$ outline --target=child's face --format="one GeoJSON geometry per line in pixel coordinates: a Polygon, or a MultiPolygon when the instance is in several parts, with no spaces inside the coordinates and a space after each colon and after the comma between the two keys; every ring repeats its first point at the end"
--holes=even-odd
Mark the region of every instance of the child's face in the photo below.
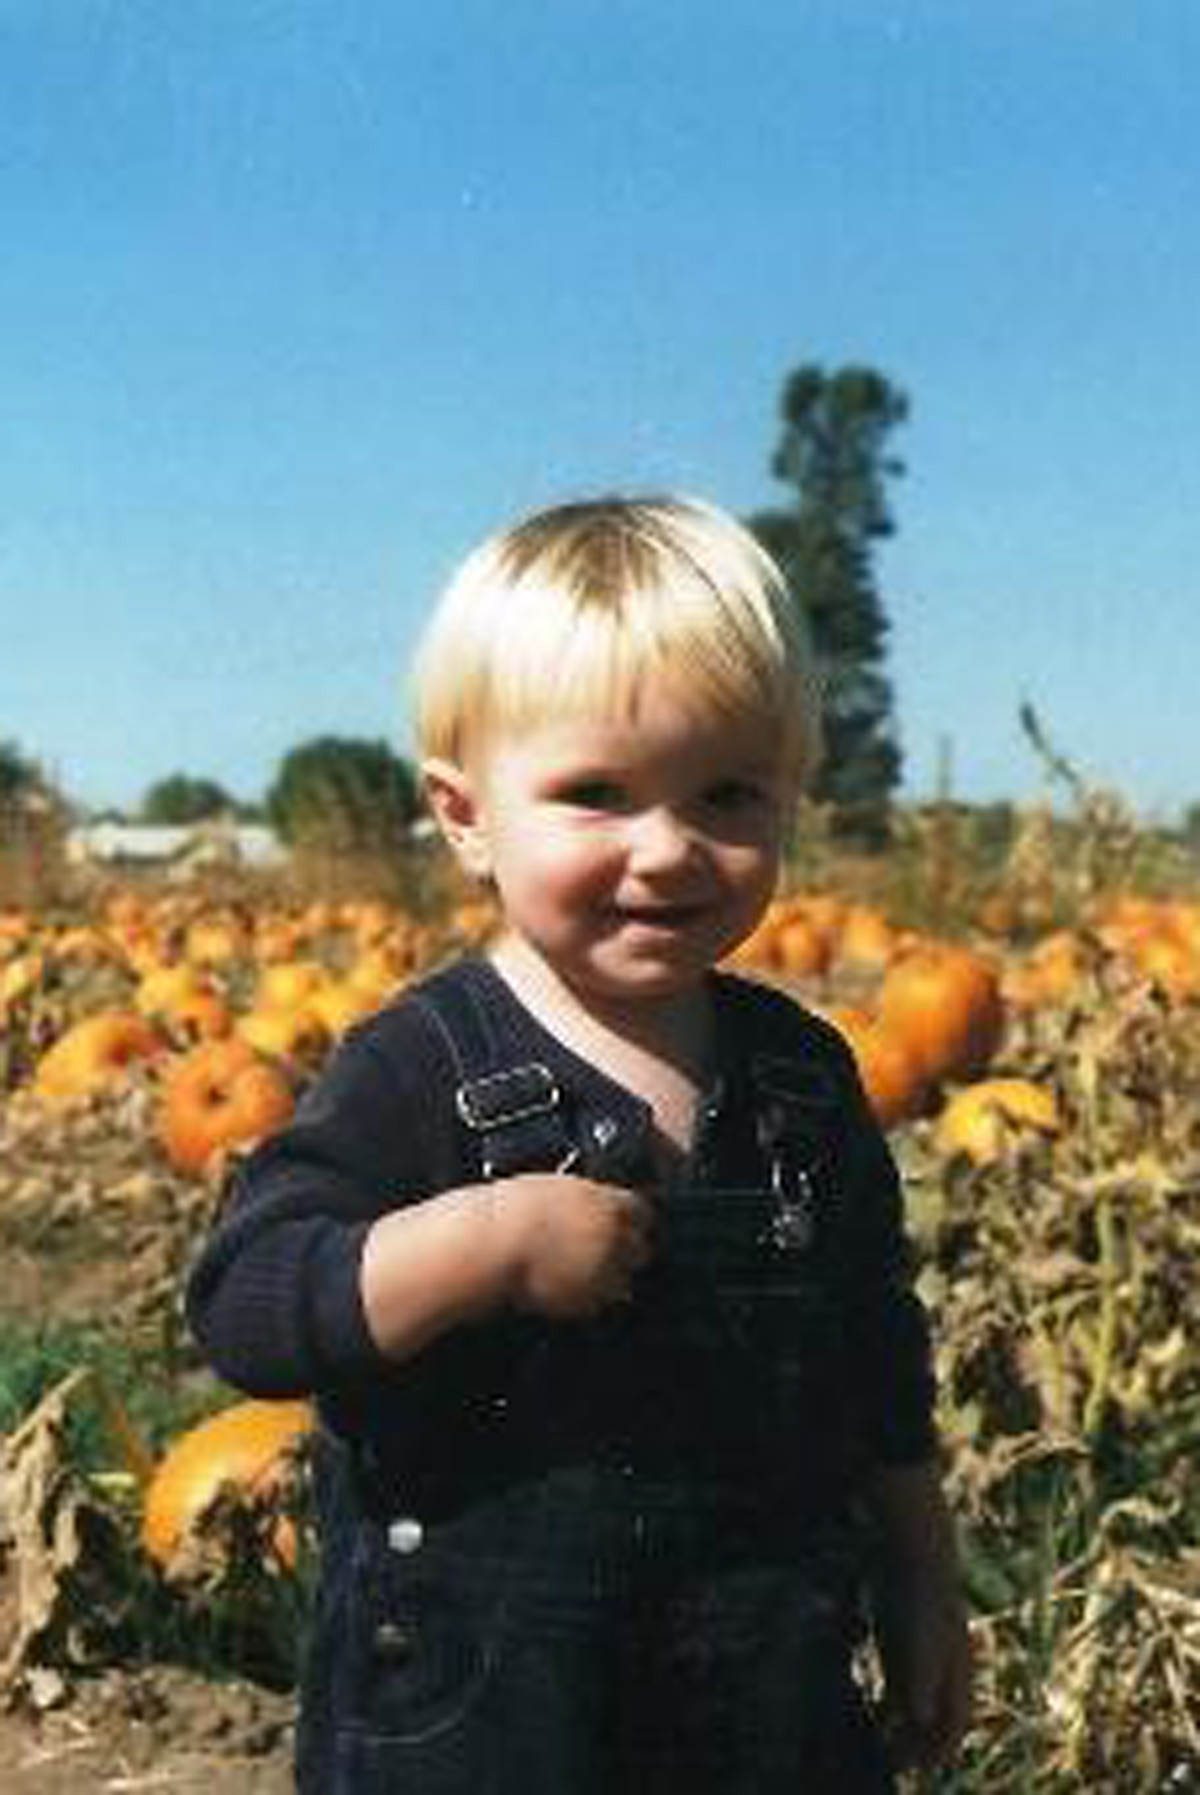
{"type": "Polygon", "coordinates": [[[665,690],[651,687],[631,721],[555,721],[495,745],[474,775],[461,775],[467,836],[458,838],[468,864],[493,878],[509,927],[565,982],[581,996],[623,1000],[675,995],[696,985],[706,971],[751,931],[773,893],[781,850],[785,786],[762,728],[753,724],[696,718],[665,690]]]}

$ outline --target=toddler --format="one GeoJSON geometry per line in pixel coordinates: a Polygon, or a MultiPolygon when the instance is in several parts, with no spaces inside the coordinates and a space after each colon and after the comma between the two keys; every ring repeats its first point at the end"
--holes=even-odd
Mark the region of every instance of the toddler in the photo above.
{"type": "Polygon", "coordinates": [[[434,971],[345,1037],[285,1128],[238,1165],[229,1203],[188,1284],[191,1322],[218,1372],[250,1394],[317,1398],[321,1567],[298,1725],[297,1788],[310,1795],[861,1795],[893,1789],[896,1763],[944,1761],[967,1725],[968,1657],[952,1535],[940,1491],[927,1325],[910,1283],[897,1175],[840,1036],[780,991],[717,969],[758,922],[776,887],[788,818],[819,752],[818,710],[803,632],[777,569],[731,517],[693,500],[601,500],[553,508],[486,543],[467,560],[431,619],[417,662],[417,728],[427,800],[460,865],[494,891],[502,926],[492,947],[434,971]],[[877,1722],[854,1679],[869,1563],[888,1712],[877,1722]]]}

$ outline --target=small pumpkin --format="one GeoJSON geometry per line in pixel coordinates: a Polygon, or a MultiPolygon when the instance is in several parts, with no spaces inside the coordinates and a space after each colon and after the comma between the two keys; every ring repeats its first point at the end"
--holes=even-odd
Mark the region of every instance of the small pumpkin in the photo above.
{"type": "Polygon", "coordinates": [[[156,966],[143,974],[135,991],[135,1002],[140,1012],[164,1023],[170,1032],[185,1031],[202,1038],[212,1038],[228,1035],[233,1027],[232,1012],[210,979],[196,967],[187,963],[156,966]]]}
{"type": "MultiPolygon", "coordinates": [[[[230,1487],[249,1498],[261,1498],[281,1476],[287,1457],[313,1425],[312,1405],[302,1400],[266,1401],[249,1399],[234,1404],[188,1430],[173,1443],[149,1479],[144,1498],[141,1538],[146,1553],[161,1567],[168,1570],[181,1543],[223,1491],[230,1487]]],[[[273,1537],[274,1556],[286,1566],[294,1560],[295,1541],[291,1527],[283,1521],[273,1537]]]]}
{"type": "Polygon", "coordinates": [[[1061,1131],[1061,1114],[1053,1091],[1026,1079],[997,1077],[970,1084],[953,1093],[934,1126],[935,1145],[946,1155],[963,1155],[977,1165],[990,1165],[1002,1157],[1008,1143],[1032,1136],[1050,1137],[1061,1131]]]}
{"type": "Polygon", "coordinates": [[[294,1109],[294,1094],[284,1074],[245,1041],[236,1037],[203,1043],[182,1056],[164,1079],[159,1120],[159,1136],[173,1167],[188,1174],[201,1175],[220,1151],[235,1146],[244,1146],[283,1125],[294,1109]]]}

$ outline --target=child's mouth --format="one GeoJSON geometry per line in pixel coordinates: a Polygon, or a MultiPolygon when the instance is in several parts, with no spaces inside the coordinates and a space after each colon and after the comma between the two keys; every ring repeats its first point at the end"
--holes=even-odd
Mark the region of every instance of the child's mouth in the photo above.
{"type": "Polygon", "coordinates": [[[633,906],[622,906],[618,913],[624,921],[643,927],[670,930],[676,930],[692,923],[703,914],[703,907],[697,904],[680,905],[633,906]]]}

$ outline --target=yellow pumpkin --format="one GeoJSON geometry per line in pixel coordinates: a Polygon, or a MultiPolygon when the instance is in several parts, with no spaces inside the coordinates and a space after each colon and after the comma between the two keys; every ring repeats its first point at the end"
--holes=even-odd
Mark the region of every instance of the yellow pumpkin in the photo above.
{"type": "Polygon", "coordinates": [[[953,1093],[934,1126],[935,1144],[946,1155],[963,1155],[977,1165],[992,1164],[1003,1156],[1007,1143],[1032,1136],[1054,1136],[1061,1130],[1061,1116],[1054,1092],[1025,1078],[989,1078],[966,1086],[953,1093]]]}
{"type": "Polygon", "coordinates": [[[42,1056],[35,1070],[34,1089],[39,1096],[53,1102],[70,1100],[119,1084],[127,1078],[131,1066],[160,1054],[164,1045],[159,1033],[145,1017],[127,1011],[101,1011],[74,1024],[42,1056]]]}

